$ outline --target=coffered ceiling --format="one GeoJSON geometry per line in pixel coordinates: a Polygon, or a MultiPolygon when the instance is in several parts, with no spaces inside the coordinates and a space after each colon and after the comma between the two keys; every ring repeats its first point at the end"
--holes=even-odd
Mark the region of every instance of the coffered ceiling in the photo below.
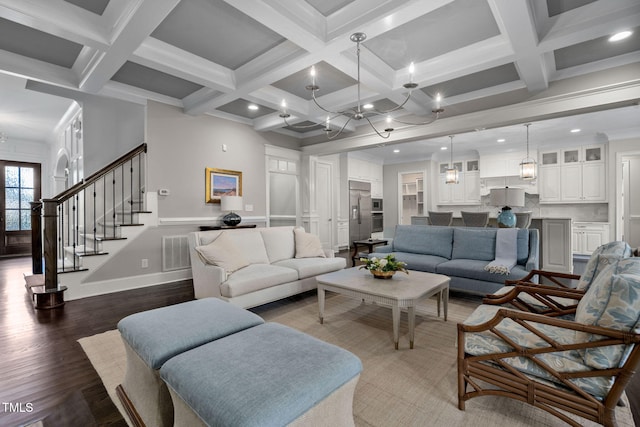
{"type": "MultiPolygon", "coordinates": [[[[439,146],[443,135],[522,124],[529,119],[540,120],[618,108],[615,130],[606,119],[596,131],[600,138],[610,132],[640,132],[637,104],[640,97],[640,1],[634,0],[165,0],[0,0],[0,74],[0,87],[4,94],[0,102],[0,131],[19,138],[46,131],[46,125],[25,130],[9,112],[28,91],[15,87],[33,80],[47,85],[141,102],[151,100],[180,107],[190,115],[208,114],[246,123],[260,132],[274,131],[298,138],[302,147],[320,153],[340,151],[338,139],[328,144],[322,126],[311,126],[324,121],[327,114],[314,104],[305,86],[311,84],[310,66],[316,66],[319,104],[334,111],[356,106],[358,73],[355,45],[348,37],[356,31],[368,35],[361,47],[361,99],[381,111],[401,105],[408,91],[402,85],[411,79],[418,85],[409,101],[393,117],[419,123],[436,107],[436,93],[443,95],[440,124],[421,127],[427,131],[413,131],[398,123],[389,144],[434,139],[433,146],[439,146]],[[634,31],[630,38],[614,43],[607,41],[612,34],[625,29],[634,31]],[[283,99],[290,115],[288,127],[279,116],[283,99]],[[415,74],[409,75],[409,63],[415,63],[415,74]]],[[[343,147],[372,148],[381,143],[364,120],[350,121],[341,136],[343,147]]],[[[60,108],[59,118],[69,104],[60,99],[48,102],[60,108]]],[[[23,108],[23,117],[44,113],[35,109],[23,108]]],[[[560,120],[556,126],[566,129],[571,123],[560,120]]],[[[338,119],[331,123],[334,128],[345,124],[338,119]]],[[[384,129],[382,118],[371,121],[384,129]]],[[[481,139],[494,140],[487,132],[481,139]]]]}

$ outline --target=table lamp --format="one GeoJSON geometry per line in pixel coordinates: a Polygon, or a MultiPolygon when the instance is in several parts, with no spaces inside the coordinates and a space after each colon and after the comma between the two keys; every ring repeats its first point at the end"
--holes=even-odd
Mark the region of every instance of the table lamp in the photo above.
{"type": "Polygon", "coordinates": [[[224,216],[222,220],[225,225],[230,226],[234,226],[238,225],[241,221],[241,217],[233,211],[239,211],[243,209],[243,203],[242,196],[222,196],[220,200],[221,200],[221,211],[229,213],[224,216]]]}
{"type": "Polygon", "coordinates": [[[518,188],[512,188],[507,187],[503,188],[490,189],[490,203],[494,206],[502,206],[502,210],[497,219],[499,228],[511,228],[515,227],[516,221],[516,215],[512,212],[511,207],[520,207],[524,206],[524,189],[518,188]]]}

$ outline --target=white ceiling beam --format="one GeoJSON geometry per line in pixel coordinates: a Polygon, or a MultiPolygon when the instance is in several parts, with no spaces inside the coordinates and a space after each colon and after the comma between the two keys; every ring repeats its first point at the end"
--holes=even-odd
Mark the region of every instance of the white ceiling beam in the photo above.
{"type": "Polygon", "coordinates": [[[130,58],[133,53],[181,0],[144,0],[134,12],[127,19],[123,19],[118,31],[114,32],[115,39],[107,51],[87,73],[81,76],[80,89],[92,93],[98,93],[124,63],[130,58]]]}
{"type": "Polygon", "coordinates": [[[549,84],[549,79],[544,61],[544,56],[537,51],[538,41],[535,23],[527,2],[515,2],[511,0],[489,0],[489,4],[501,33],[510,40],[515,57],[515,64],[519,74],[530,92],[536,92],[546,89],[549,84]]]}
{"type": "Polygon", "coordinates": [[[280,128],[284,126],[283,118],[279,117],[279,112],[274,113],[270,114],[254,119],[253,122],[253,126],[255,130],[259,132],[270,131],[280,128]]]}
{"type": "Polygon", "coordinates": [[[0,72],[25,78],[45,82],[49,82],[54,85],[70,87],[76,87],[78,83],[77,77],[75,73],[67,68],[51,64],[38,60],[25,57],[8,51],[0,50],[0,72]]]}
{"type": "Polygon", "coordinates": [[[327,31],[329,40],[350,35],[354,31],[364,32],[372,38],[405,24],[416,18],[448,4],[455,0],[421,0],[405,1],[357,0],[344,7],[340,12],[329,17],[327,31]]]}
{"type": "MultiPolygon", "coordinates": [[[[559,81],[554,87],[547,90],[553,92],[549,94],[541,93],[538,98],[516,104],[441,119],[427,126],[408,127],[395,130],[387,143],[394,143],[430,139],[445,136],[454,132],[459,134],[473,131],[479,128],[491,128],[514,125],[529,121],[537,121],[611,108],[631,103],[640,98],[640,64],[633,64],[620,72],[636,76],[621,83],[612,83],[595,86],[592,79],[577,81],[567,80],[559,81]]],[[[306,146],[302,148],[303,153],[311,155],[333,154],[358,149],[373,147],[380,143],[379,138],[367,133],[353,136],[334,141],[306,146]]],[[[616,80],[611,76],[611,81],[616,80]]]]}
{"type": "MultiPolygon", "coordinates": [[[[226,95],[187,106],[186,113],[196,115],[214,109],[238,97],[243,97],[265,85],[270,84],[280,79],[282,75],[289,75],[323,60],[331,63],[337,55],[353,46],[353,42],[349,38],[350,33],[337,37],[326,43],[315,43],[317,39],[313,34],[305,33],[303,28],[297,27],[302,34],[295,34],[291,36],[295,44],[305,46],[307,52],[302,54],[286,50],[286,58],[276,66],[266,71],[252,66],[242,70],[243,79],[237,76],[237,90],[226,95]],[[256,78],[246,80],[244,78],[258,74],[256,78]],[[309,42],[313,39],[314,43],[309,42]]],[[[371,26],[372,32],[375,28],[375,33],[380,34],[410,20],[409,15],[414,19],[416,15],[412,15],[408,12],[397,12],[397,15],[384,25],[384,30],[376,29],[375,25],[371,26]]],[[[286,18],[272,10],[266,13],[264,20],[255,11],[251,11],[251,16],[263,24],[269,22],[278,14],[287,22],[286,18]]],[[[228,0],[228,3],[247,14],[246,9],[255,2],[247,2],[239,0],[228,0]]],[[[274,29],[282,35],[289,28],[281,23],[274,29]]],[[[372,16],[368,14],[368,19],[378,24],[385,17],[377,16],[372,16]]],[[[439,0],[437,4],[445,4],[452,0],[439,0]]],[[[256,8],[266,7],[261,2],[257,2],[256,8]]],[[[429,2],[419,1],[423,8],[429,2]]],[[[269,63],[276,63],[274,58],[269,58],[269,63]]],[[[408,2],[412,5],[417,2],[408,2]]],[[[238,70],[238,76],[242,73],[238,70]]]]}
{"type": "Polygon", "coordinates": [[[146,106],[146,100],[155,101],[161,103],[178,107],[182,107],[182,103],[180,99],[175,98],[122,83],[114,81],[108,81],[102,88],[99,93],[101,95],[107,96],[141,104],[146,106]]]}
{"type": "Polygon", "coordinates": [[[134,62],[146,66],[219,91],[231,91],[235,89],[235,80],[233,71],[227,68],[149,36],[134,52],[130,59],[134,62]]]}
{"type": "Polygon", "coordinates": [[[470,74],[513,62],[514,54],[510,42],[502,36],[496,36],[439,56],[415,64],[416,71],[413,80],[418,83],[420,87],[430,86],[437,83],[450,80],[470,74]]]}
{"type": "MultiPolygon", "coordinates": [[[[251,80],[263,78],[266,72],[274,69],[293,73],[298,71],[298,68],[292,68],[291,64],[305,52],[291,41],[285,41],[235,70],[235,79],[237,83],[250,82],[251,80]]],[[[296,63],[295,67],[301,66],[296,63]]],[[[269,81],[267,84],[273,83],[269,81]]]]}
{"type": "Polygon", "coordinates": [[[100,49],[106,49],[109,45],[108,33],[99,16],[78,7],[70,3],[60,0],[35,1],[31,0],[0,0],[0,17],[10,20],[34,29],[66,39],[82,45],[86,45],[100,49]]]}
{"type": "Polygon", "coordinates": [[[640,3],[636,0],[600,0],[545,20],[541,25],[546,31],[542,33],[540,43],[538,48],[540,52],[547,52],[604,36],[610,35],[612,28],[620,29],[636,27],[640,21],[640,3]]]}
{"type": "Polygon", "coordinates": [[[325,43],[324,18],[305,2],[284,2],[277,0],[268,3],[258,0],[225,0],[225,2],[292,42],[306,50],[311,51],[323,48],[325,43]]]}

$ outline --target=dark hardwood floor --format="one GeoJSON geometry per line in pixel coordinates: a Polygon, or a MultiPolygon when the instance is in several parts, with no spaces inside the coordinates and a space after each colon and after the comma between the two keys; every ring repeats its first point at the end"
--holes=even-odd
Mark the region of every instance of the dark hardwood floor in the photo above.
{"type": "Polygon", "coordinates": [[[29,258],[0,259],[0,406],[0,426],[21,426],[42,419],[44,426],[127,426],[108,396],[98,376],[77,341],[80,338],[115,329],[119,320],[132,313],[187,301],[194,298],[191,281],[182,282],[67,302],[62,309],[46,310],[34,310],[24,287],[23,273],[30,273],[31,263],[29,258]]]}
{"type": "MultiPolygon", "coordinates": [[[[24,287],[23,274],[30,272],[31,264],[30,258],[0,259],[0,426],[24,426],[40,420],[45,427],[74,426],[127,426],[110,399],[99,378],[77,341],[80,338],[114,329],[120,319],[132,313],[191,300],[193,296],[191,281],[186,281],[67,302],[63,308],[49,311],[34,310],[24,287]]],[[[640,374],[636,374],[627,390],[636,425],[640,426],[640,374]]],[[[340,254],[347,257],[351,254],[340,254]]]]}

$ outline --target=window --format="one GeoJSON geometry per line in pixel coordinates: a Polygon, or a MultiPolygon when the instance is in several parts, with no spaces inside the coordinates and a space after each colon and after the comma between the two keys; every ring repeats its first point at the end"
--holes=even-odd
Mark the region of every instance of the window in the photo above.
{"type": "Polygon", "coordinates": [[[31,219],[30,202],[34,202],[34,195],[35,191],[34,184],[34,169],[30,167],[9,166],[5,166],[5,231],[12,231],[31,230],[31,219]]]}

